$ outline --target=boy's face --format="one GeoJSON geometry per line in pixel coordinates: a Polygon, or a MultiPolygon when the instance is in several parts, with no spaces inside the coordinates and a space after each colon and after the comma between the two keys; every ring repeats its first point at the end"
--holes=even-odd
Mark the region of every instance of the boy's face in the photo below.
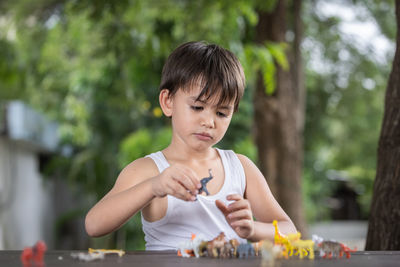
{"type": "Polygon", "coordinates": [[[171,110],[173,133],[173,138],[175,142],[187,144],[190,148],[197,150],[201,150],[212,146],[220,141],[223,137],[230,123],[233,113],[234,106],[233,101],[228,103],[217,106],[218,100],[218,95],[214,96],[207,100],[204,99],[196,100],[201,91],[200,86],[194,86],[190,91],[186,92],[182,90],[178,90],[175,95],[171,98],[171,110]]]}

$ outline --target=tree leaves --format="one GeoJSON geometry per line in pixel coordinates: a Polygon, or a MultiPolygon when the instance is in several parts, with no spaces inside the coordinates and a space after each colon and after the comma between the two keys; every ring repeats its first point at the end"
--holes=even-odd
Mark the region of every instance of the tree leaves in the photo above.
{"type": "Polygon", "coordinates": [[[287,45],[284,43],[277,44],[279,43],[266,42],[264,46],[251,44],[245,46],[245,50],[244,50],[247,69],[246,74],[252,80],[256,77],[253,75],[260,71],[261,71],[265,87],[265,92],[267,95],[271,95],[274,93],[276,86],[276,80],[275,76],[276,72],[276,64],[281,67],[285,70],[289,70],[289,65],[285,53],[285,49],[287,45]]]}

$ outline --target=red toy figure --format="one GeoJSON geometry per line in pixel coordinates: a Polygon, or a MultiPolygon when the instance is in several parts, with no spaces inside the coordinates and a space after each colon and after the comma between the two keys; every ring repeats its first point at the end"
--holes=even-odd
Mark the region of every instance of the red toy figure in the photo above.
{"type": "Polygon", "coordinates": [[[29,266],[32,261],[38,266],[43,266],[43,262],[44,254],[47,249],[47,247],[44,241],[38,241],[35,245],[34,247],[25,247],[21,255],[21,260],[24,266],[29,266]]]}
{"type": "Polygon", "coordinates": [[[35,246],[34,249],[34,260],[36,264],[41,265],[43,264],[43,261],[44,255],[47,249],[47,247],[44,241],[38,241],[35,246]]]}
{"type": "Polygon", "coordinates": [[[32,260],[33,256],[33,251],[32,247],[25,247],[21,255],[21,260],[24,266],[30,266],[30,261],[32,260]]]}

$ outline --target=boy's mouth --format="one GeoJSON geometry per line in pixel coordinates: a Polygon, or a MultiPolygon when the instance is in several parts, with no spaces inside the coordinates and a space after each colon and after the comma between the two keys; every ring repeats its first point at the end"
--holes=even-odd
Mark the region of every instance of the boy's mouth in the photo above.
{"type": "Polygon", "coordinates": [[[203,140],[210,140],[214,138],[209,134],[204,132],[202,133],[196,133],[194,134],[198,139],[203,140]]]}

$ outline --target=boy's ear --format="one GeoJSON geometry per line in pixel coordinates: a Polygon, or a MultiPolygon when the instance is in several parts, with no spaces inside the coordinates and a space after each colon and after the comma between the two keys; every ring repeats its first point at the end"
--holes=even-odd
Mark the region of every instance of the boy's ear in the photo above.
{"type": "Polygon", "coordinates": [[[170,91],[167,89],[162,89],[159,95],[159,102],[162,110],[165,116],[170,117],[172,116],[172,112],[173,100],[171,96],[170,95],[170,91]]]}

